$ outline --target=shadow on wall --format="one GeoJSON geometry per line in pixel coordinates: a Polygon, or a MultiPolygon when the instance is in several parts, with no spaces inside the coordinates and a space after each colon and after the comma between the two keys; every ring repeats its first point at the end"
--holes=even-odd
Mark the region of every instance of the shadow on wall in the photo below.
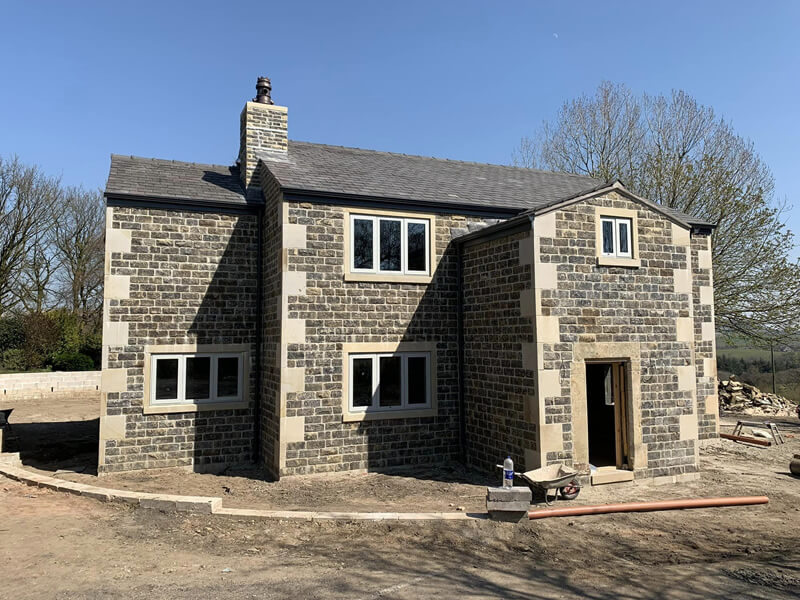
{"type": "MultiPolygon", "coordinates": [[[[296,268],[315,274],[307,279],[309,297],[290,297],[290,318],[306,318],[306,345],[289,345],[289,355],[297,354],[306,370],[306,392],[287,396],[287,417],[321,414],[312,427],[305,426],[305,441],[287,444],[287,467],[301,473],[319,466],[323,469],[364,469],[387,472],[399,470],[428,479],[444,478],[451,481],[454,473],[437,473],[433,467],[461,460],[458,356],[459,352],[458,312],[459,276],[457,245],[448,241],[431,282],[427,285],[361,282],[343,282],[341,269],[330,271],[318,269],[319,259],[307,260],[296,268]],[[342,343],[382,343],[397,340],[405,343],[426,342],[435,344],[438,411],[434,417],[392,418],[343,423],[341,415],[343,387],[342,343]],[[314,355],[301,353],[307,348],[314,348],[314,355]],[[326,295],[335,300],[326,304],[326,295]]],[[[496,481],[494,465],[506,455],[487,456],[480,465],[485,475],[496,481]]],[[[484,427],[488,436],[503,423],[476,423],[482,416],[479,410],[473,417],[473,428],[484,427]]],[[[514,242],[514,262],[519,265],[518,243],[514,242]]],[[[475,333],[475,343],[483,343],[484,331],[475,333]]],[[[441,226],[436,218],[439,234],[437,242],[441,243],[441,226]]],[[[521,351],[517,359],[521,366],[521,351]]]]}
{"type": "Polygon", "coordinates": [[[236,370],[237,360],[236,353],[210,356],[184,364],[187,393],[197,398],[235,395],[249,402],[248,408],[209,410],[167,416],[175,426],[182,429],[191,452],[195,471],[220,471],[227,466],[249,462],[253,459],[256,329],[257,295],[258,217],[254,215],[230,215],[214,213],[195,213],[199,222],[197,231],[176,242],[175,246],[187,261],[175,267],[171,277],[177,298],[171,302],[169,312],[162,310],[162,316],[170,316],[177,336],[184,330],[188,342],[211,346],[243,346],[248,349],[241,361],[241,379],[237,380],[236,370]]]}
{"type": "MultiPolygon", "coordinates": [[[[195,210],[128,209],[153,218],[146,235],[133,235],[133,251],[147,258],[147,262],[133,266],[130,306],[135,308],[137,320],[131,324],[131,336],[146,340],[147,345],[247,345],[247,362],[252,361],[255,351],[257,235],[257,216],[253,214],[228,214],[195,210]]],[[[242,383],[233,378],[233,386],[250,403],[247,408],[145,415],[135,409],[128,417],[125,444],[110,442],[107,448],[115,452],[106,456],[110,470],[116,465],[141,464],[145,460],[157,466],[194,464],[198,470],[218,470],[226,465],[250,461],[253,450],[253,413],[254,371],[248,363],[242,366],[249,375],[242,383]]],[[[165,405],[179,395],[178,373],[168,373],[176,363],[165,362],[159,368],[150,361],[151,377],[165,405]]],[[[187,387],[187,399],[209,397],[212,388],[208,368],[203,376],[196,373],[200,362],[192,362],[190,368],[196,375],[187,387]],[[205,376],[206,394],[198,392],[205,376]]],[[[227,187],[228,178],[221,182],[205,177],[211,185],[227,187]]],[[[180,373],[184,372],[186,361],[180,358],[180,373]]],[[[227,383],[230,391],[230,378],[222,377],[227,383]]],[[[143,394],[152,395],[148,388],[143,394]]]]}

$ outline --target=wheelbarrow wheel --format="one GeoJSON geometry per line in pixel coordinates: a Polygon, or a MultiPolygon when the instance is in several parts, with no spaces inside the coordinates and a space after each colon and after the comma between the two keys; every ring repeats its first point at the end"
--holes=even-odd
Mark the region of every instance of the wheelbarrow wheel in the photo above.
{"type": "Polygon", "coordinates": [[[561,496],[564,500],[572,500],[578,497],[580,491],[580,487],[575,484],[575,481],[570,484],[559,488],[559,492],[561,496]]]}

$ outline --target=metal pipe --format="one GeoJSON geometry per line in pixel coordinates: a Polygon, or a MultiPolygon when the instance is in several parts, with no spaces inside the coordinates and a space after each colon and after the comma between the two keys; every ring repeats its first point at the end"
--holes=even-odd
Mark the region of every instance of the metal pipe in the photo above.
{"type": "Polygon", "coordinates": [[[761,439],[745,436],[739,436],[730,434],[720,433],[719,436],[724,439],[729,439],[729,440],[746,442],[752,444],[768,447],[772,443],[768,440],[761,439]]]}
{"type": "Polygon", "coordinates": [[[706,498],[624,503],[615,504],[580,506],[565,508],[531,510],[528,514],[529,520],[545,518],[628,512],[645,512],[684,509],[767,504],[769,500],[767,496],[748,496],[746,497],[728,497],[706,498]]]}

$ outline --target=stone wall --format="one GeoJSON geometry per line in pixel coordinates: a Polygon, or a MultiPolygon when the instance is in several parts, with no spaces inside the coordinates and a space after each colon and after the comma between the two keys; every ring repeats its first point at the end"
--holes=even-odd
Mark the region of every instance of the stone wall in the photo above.
{"type": "Polygon", "coordinates": [[[535,217],[534,232],[538,380],[538,402],[543,443],[540,458],[543,464],[558,461],[577,462],[586,457],[586,435],[575,425],[582,421],[585,432],[585,359],[625,358],[633,382],[630,401],[633,405],[631,452],[637,478],[674,475],[697,471],[698,410],[695,359],[695,311],[689,231],[647,207],[614,192],[535,217]],[[637,220],[639,269],[597,265],[596,238],[597,207],[634,211],[637,220]]]}
{"type": "Polygon", "coordinates": [[[264,170],[260,173],[265,202],[262,220],[262,309],[263,313],[262,336],[262,374],[260,406],[261,426],[261,462],[272,476],[279,476],[281,373],[285,354],[281,351],[282,273],[283,255],[282,250],[283,234],[282,230],[283,206],[282,196],[276,182],[268,171],[264,170]]]}
{"type": "Polygon", "coordinates": [[[457,457],[459,451],[457,314],[458,270],[456,250],[451,242],[454,233],[461,234],[468,223],[483,221],[478,218],[439,214],[435,217],[436,260],[431,284],[359,282],[344,280],[344,207],[315,203],[284,203],[282,350],[286,359],[282,366],[280,474],[284,475],[362,469],[381,469],[440,463],[457,457]],[[429,417],[397,418],[344,423],[342,408],[342,344],[353,343],[432,342],[436,345],[438,415],[429,417]]]}
{"type": "Polygon", "coordinates": [[[463,254],[464,399],[466,422],[467,463],[495,476],[497,464],[510,454],[518,470],[526,468],[531,452],[537,448],[536,426],[526,414],[534,401],[536,367],[527,360],[522,348],[535,342],[532,315],[532,259],[530,230],[474,245],[464,246],[463,254]]]}
{"type": "Polygon", "coordinates": [[[20,400],[61,397],[84,393],[99,394],[101,375],[101,371],[81,371],[77,372],[55,372],[33,373],[5,374],[0,375],[0,400],[20,400]]]}
{"type": "MultiPolygon", "coordinates": [[[[151,414],[143,414],[145,349],[154,345],[247,345],[251,362],[255,355],[257,252],[257,216],[110,206],[107,210],[106,237],[104,323],[99,472],[194,465],[198,469],[211,469],[252,459],[253,414],[251,397],[248,408],[151,414]]],[[[254,391],[254,367],[250,363],[247,390],[254,391]]]]}

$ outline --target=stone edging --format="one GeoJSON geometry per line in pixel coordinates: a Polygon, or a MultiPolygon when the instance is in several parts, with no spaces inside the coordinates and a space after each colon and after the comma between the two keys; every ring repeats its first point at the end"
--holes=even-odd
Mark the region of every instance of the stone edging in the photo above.
{"type": "Polygon", "coordinates": [[[187,496],[149,493],[105,488],[67,481],[31,472],[23,469],[17,455],[8,454],[0,457],[0,474],[13,480],[29,485],[91,498],[102,501],[124,503],[142,508],[166,511],[189,512],[264,519],[274,519],[316,521],[327,520],[366,521],[402,520],[409,521],[432,520],[461,520],[482,519],[487,517],[485,513],[443,512],[414,513],[340,512],[304,511],[285,511],[235,508],[223,508],[221,497],[187,496]]]}

